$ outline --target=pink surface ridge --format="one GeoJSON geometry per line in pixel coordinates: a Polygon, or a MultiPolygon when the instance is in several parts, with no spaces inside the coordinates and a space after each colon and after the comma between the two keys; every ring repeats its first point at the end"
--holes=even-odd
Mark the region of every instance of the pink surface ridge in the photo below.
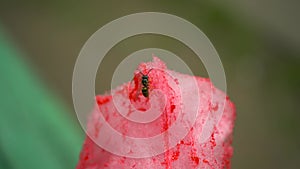
{"type": "Polygon", "coordinates": [[[133,80],[121,85],[115,89],[109,94],[96,96],[96,104],[93,112],[89,117],[87,128],[87,135],[80,155],[80,159],[77,165],[77,169],[128,169],[132,168],[139,169],[174,169],[213,168],[217,169],[224,168],[230,168],[230,161],[233,154],[232,141],[232,137],[234,122],[236,116],[234,104],[229,99],[224,92],[214,87],[212,83],[209,79],[178,73],[167,69],[166,64],[156,57],[153,57],[153,62],[141,63],[134,73],[133,80]],[[142,91],[143,85],[141,81],[143,75],[148,75],[148,97],[143,96],[142,91]],[[209,124],[213,124],[213,127],[205,127],[209,124]],[[208,123],[209,120],[215,123],[208,123]]]}

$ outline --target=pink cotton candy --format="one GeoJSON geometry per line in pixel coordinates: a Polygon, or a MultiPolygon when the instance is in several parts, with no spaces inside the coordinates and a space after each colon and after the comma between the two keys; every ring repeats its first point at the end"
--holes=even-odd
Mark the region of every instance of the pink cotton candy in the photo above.
{"type": "Polygon", "coordinates": [[[89,120],[87,130],[87,136],[80,157],[77,169],[100,169],[104,168],[121,169],[135,168],[138,169],[149,169],[172,168],[176,169],[193,168],[230,168],[230,160],[234,151],[231,146],[233,129],[235,117],[235,109],[233,104],[224,93],[214,87],[208,79],[181,74],[168,70],[162,61],[155,57],[152,62],[140,64],[138,69],[134,74],[134,80],[125,84],[112,91],[110,95],[96,96],[97,104],[89,120]],[[149,71],[149,97],[144,97],[141,92],[142,85],[141,80],[142,74],[147,74],[149,71]],[[208,118],[216,118],[215,114],[221,111],[223,113],[220,120],[213,127],[211,131],[204,131],[206,122],[208,118]],[[162,133],[164,134],[153,142],[135,142],[134,138],[153,138],[162,133]],[[114,135],[105,127],[109,126],[119,134],[114,135]],[[210,134],[207,140],[202,139],[203,133],[208,133],[210,134]],[[181,139],[176,141],[186,130],[188,134],[181,139]],[[176,129],[171,132],[171,128],[177,125],[176,129]],[[191,86],[194,81],[196,87],[191,86]],[[164,148],[166,151],[159,153],[164,148]],[[146,158],[139,157],[140,154],[146,158]],[[220,104],[224,103],[224,107],[220,104]]]}

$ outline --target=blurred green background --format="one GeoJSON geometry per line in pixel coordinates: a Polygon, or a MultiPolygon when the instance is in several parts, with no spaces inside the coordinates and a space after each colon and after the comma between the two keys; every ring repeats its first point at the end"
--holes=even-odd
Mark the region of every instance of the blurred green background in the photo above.
{"type": "MultiPolygon", "coordinates": [[[[0,100],[0,169],[20,169],[24,168],[33,169],[47,168],[64,169],[75,167],[84,138],[84,134],[78,122],[73,108],[71,91],[73,67],[80,50],[87,39],[102,26],[111,21],[125,15],[138,12],[152,11],[163,12],[173,14],[188,20],[200,28],[212,42],[217,50],[224,65],[227,78],[228,94],[237,107],[237,118],[234,133],[234,155],[232,162],[232,169],[251,169],[255,168],[270,169],[288,169],[299,168],[300,151],[300,113],[298,109],[300,90],[300,48],[299,1],[292,0],[284,1],[275,0],[233,1],[164,1],[153,0],[145,1],[95,1],[91,2],[75,1],[41,1],[33,0],[21,1],[11,0],[0,2],[0,100]]],[[[129,54],[140,49],[154,47],[170,50],[181,57],[191,68],[196,75],[207,77],[206,71],[197,56],[181,43],[169,38],[156,35],[141,35],[124,40],[115,46],[107,55],[101,65],[97,75],[96,92],[100,94],[109,89],[112,75],[114,70],[120,61],[129,54]]]]}

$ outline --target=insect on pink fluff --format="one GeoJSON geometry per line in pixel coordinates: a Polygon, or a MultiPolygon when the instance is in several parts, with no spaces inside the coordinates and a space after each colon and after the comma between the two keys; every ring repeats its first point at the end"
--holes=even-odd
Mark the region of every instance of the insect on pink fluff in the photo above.
{"type": "MultiPolygon", "coordinates": [[[[168,130],[177,119],[181,104],[183,104],[182,100],[178,97],[179,89],[175,88],[171,85],[168,76],[162,71],[156,71],[154,67],[167,71],[165,64],[155,56],[152,62],[140,64],[139,69],[142,72],[135,72],[132,87],[128,88],[130,82],[119,87],[114,93],[119,97],[130,99],[132,105],[123,105],[122,110],[128,111],[129,115],[133,105],[139,109],[146,111],[149,107],[149,98],[152,99],[152,89],[160,89],[166,96],[166,105],[160,118],[150,123],[146,124],[135,123],[124,118],[115,107],[111,95],[100,95],[96,97],[98,109],[102,111],[93,111],[87,128],[89,135],[87,136],[80,155],[80,159],[76,169],[115,168],[159,168],[226,168],[230,168],[230,160],[232,156],[233,150],[231,146],[235,116],[235,110],[234,105],[226,96],[224,111],[219,123],[214,126],[212,134],[206,142],[200,142],[198,136],[202,131],[205,119],[209,114],[219,110],[218,105],[225,94],[213,86],[209,79],[182,74],[174,72],[174,76],[180,77],[186,81],[190,79],[196,79],[200,94],[201,104],[196,121],[185,138],[179,141],[175,147],[168,147],[169,139],[168,131],[165,135],[165,142],[163,143],[167,149],[164,153],[145,158],[132,158],[115,155],[98,146],[93,140],[100,137],[107,137],[103,134],[102,125],[98,120],[101,112],[104,117],[107,123],[113,128],[123,135],[139,138],[145,138],[152,137],[160,133],[168,130]],[[144,97],[145,95],[136,100],[136,92],[140,91],[140,86],[148,87],[149,97],[144,97]],[[146,72],[152,70],[148,77],[149,79],[142,82],[144,75],[142,71],[146,72]],[[216,102],[212,103],[211,97],[211,92],[216,102]]],[[[191,98],[196,97],[188,86],[182,86],[180,91],[190,93],[191,98]]],[[[197,103],[191,101],[186,106],[190,106],[197,103]]],[[[140,152],[148,151],[147,149],[139,148],[140,152]]]]}

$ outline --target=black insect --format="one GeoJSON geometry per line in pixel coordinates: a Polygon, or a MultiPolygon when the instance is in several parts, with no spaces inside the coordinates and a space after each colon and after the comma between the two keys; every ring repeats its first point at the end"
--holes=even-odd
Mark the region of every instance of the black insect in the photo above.
{"type": "Polygon", "coordinates": [[[142,77],[141,81],[143,86],[142,89],[142,93],[144,97],[148,97],[149,95],[149,79],[148,75],[152,69],[150,69],[147,74],[143,74],[140,70],[141,75],[142,73],[142,77]]]}

